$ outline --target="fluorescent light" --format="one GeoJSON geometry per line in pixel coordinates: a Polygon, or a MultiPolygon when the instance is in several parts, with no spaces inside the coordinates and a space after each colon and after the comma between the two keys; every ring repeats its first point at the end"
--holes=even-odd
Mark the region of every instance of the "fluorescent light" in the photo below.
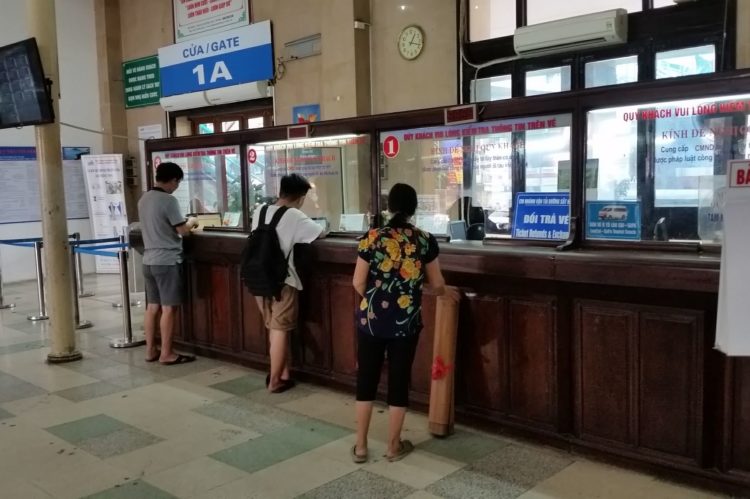
{"type": "Polygon", "coordinates": [[[256,146],[265,146],[288,145],[307,147],[321,147],[316,143],[332,141],[344,140],[367,135],[347,134],[342,134],[342,135],[319,137],[312,137],[297,139],[283,140],[279,141],[263,142],[249,145],[256,146]],[[305,144],[311,144],[309,145],[303,145],[305,144]]]}

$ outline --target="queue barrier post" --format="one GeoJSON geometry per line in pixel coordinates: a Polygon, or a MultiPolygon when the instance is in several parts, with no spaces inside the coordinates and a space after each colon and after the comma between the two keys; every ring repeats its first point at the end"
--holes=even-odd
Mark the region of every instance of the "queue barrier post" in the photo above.
{"type": "Polygon", "coordinates": [[[2,271],[2,265],[0,262],[0,310],[5,309],[11,309],[16,307],[17,306],[13,303],[5,303],[4,298],[3,286],[2,271]]]}
{"type": "Polygon", "coordinates": [[[132,322],[130,306],[129,271],[128,270],[128,249],[120,249],[117,253],[120,265],[121,289],[121,304],[127,304],[127,306],[122,306],[122,319],[125,338],[113,339],[110,343],[111,348],[130,348],[146,344],[144,336],[140,335],[134,336],[132,330],[132,322]]]}
{"type": "MultiPolygon", "coordinates": [[[[79,299],[82,295],[78,286],[79,282],[77,273],[72,276],[72,281],[74,305],[74,315],[75,327],[77,330],[91,328],[94,324],[88,320],[82,320],[80,316],[80,304],[79,299]]],[[[70,252],[71,266],[76,267],[76,261],[80,259],[80,253],[75,251],[75,246],[71,245],[70,252]]],[[[76,239],[80,240],[80,236],[76,239]]]]}
{"type": "Polygon", "coordinates": [[[38,302],[39,306],[39,313],[36,315],[29,315],[26,319],[33,321],[49,320],[46,310],[44,280],[42,256],[42,251],[43,245],[42,241],[38,240],[33,243],[35,254],[35,263],[37,279],[38,302]]]}
{"type": "MultiPolygon", "coordinates": [[[[77,291],[77,297],[82,298],[95,296],[95,293],[85,290],[84,285],[84,276],[82,266],[82,260],[81,253],[75,252],[74,251],[75,257],[73,266],[75,270],[75,275],[77,291]]],[[[81,240],[80,233],[75,233],[75,243],[80,243],[81,240]]]]}

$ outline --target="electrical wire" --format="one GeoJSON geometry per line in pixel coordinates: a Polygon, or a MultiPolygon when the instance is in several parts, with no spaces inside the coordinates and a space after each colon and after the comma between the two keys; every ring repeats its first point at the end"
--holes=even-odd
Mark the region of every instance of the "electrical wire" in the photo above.
{"type": "Polygon", "coordinates": [[[147,139],[129,136],[127,135],[121,135],[112,133],[108,133],[100,130],[96,130],[80,126],[62,122],[61,121],[59,125],[74,129],[87,132],[110,137],[145,142],[147,139]]]}

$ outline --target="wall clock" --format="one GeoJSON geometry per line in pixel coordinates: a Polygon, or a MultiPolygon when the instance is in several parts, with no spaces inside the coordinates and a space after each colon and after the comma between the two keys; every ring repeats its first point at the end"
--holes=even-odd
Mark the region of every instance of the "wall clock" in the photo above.
{"type": "Polygon", "coordinates": [[[409,60],[414,60],[420,55],[424,47],[424,32],[419,26],[411,25],[404,28],[401,32],[398,41],[398,46],[399,52],[404,59],[409,60]]]}

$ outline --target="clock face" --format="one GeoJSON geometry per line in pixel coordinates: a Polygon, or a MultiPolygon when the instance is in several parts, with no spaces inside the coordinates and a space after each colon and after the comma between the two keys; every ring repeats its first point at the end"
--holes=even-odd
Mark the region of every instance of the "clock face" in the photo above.
{"type": "Polygon", "coordinates": [[[408,60],[416,59],[422,52],[424,45],[424,35],[422,30],[417,26],[409,26],[403,29],[399,37],[398,44],[399,51],[402,57],[408,60]]]}

